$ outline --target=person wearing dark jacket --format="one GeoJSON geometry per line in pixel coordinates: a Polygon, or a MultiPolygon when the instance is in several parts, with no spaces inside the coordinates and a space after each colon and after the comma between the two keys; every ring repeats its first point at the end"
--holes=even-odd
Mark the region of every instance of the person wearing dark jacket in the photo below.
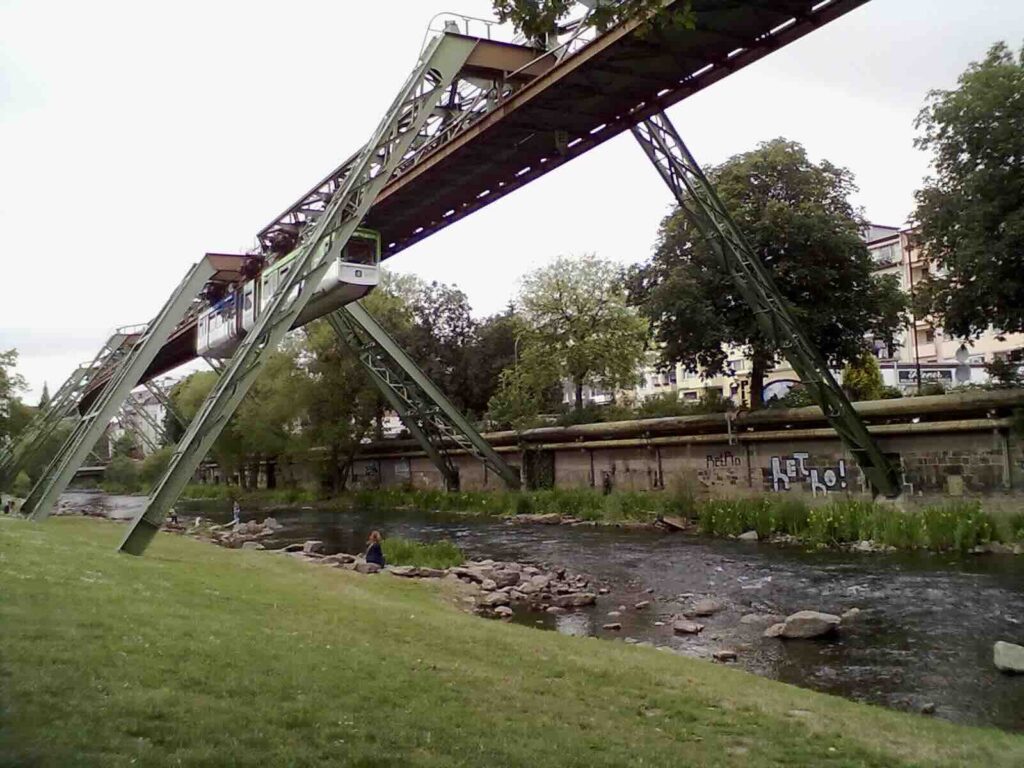
{"type": "Polygon", "coordinates": [[[376,530],[371,532],[368,541],[368,546],[365,555],[365,559],[367,563],[373,563],[379,565],[382,569],[385,565],[385,560],[381,545],[381,534],[376,530]]]}

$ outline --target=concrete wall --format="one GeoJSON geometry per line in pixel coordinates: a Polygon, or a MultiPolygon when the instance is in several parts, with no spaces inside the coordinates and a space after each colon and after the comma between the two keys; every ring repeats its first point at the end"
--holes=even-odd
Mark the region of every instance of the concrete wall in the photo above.
{"type": "MultiPolygon", "coordinates": [[[[740,495],[781,494],[820,498],[836,495],[870,497],[862,471],[815,408],[777,413],[756,412],[727,419],[721,415],[563,428],[546,428],[515,435],[504,433],[487,436],[508,462],[524,466],[523,448],[553,460],[554,487],[654,491],[685,486],[701,497],[724,497],[740,495]]],[[[882,450],[902,466],[906,494],[921,499],[987,498],[1024,508],[1024,441],[1014,431],[1010,415],[1024,403],[1024,394],[977,394],[865,404],[864,411],[882,450]]],[[[410,443],[386,452],[384,444],[376,444],[374,459],[357,462],[355,484],[428,488],[442,488],[441,474],[410,443]]],[[[468,456],[457,456],[463,490],[502,488],[501,481],[468,456]]]]}
{"type": "MultiPolygon", "coordinates": [[[[654,491],[684,487],[701,497],[776,494],[821,498],[835,495],[870,496],[862,472],[815,407],[785,411],[756,411],[561,427],[484,435],[509,464],[543,476],[525,477],[527,486],[654,491]]],[[[971,393],[856,404],[883,451],[902,466],[906,495],[926,501],[961,498],[986,498],[987,504],[1024,510],[1024,438],[1015,431],[1015,413],[1024,408],[1024,390],[971,393]]],[[[442,489],[441,474],[412,441],[388,440],[366,446],[364,456],[355,462],[349,484],[353,488],[401,487],[442,489]]],[[[503,489],[502,480],[470,456],[455,454],[463,490],[503,489]]],[[[278,485],[317,485],[324,455],[314,453],[308,460],[277,467],[278,485]]]]}

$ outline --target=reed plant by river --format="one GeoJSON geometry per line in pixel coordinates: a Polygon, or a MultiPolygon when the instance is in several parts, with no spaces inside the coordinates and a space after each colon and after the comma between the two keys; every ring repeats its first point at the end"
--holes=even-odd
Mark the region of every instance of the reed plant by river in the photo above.
{"type": "MultiPolygon", "coordinates": [[[[319,503],[331,508],[369,510],[409,508],[476,515],[558,514],[568,518],[605,523],[652,522],[664,515],[688,519],[703,535],[736,536],[754,530],[762,540],[785,535],[808,545],[834,546],[863,541],[900,549],[923,549],[966,552],[983,544],[1024,542],[1024,510],[1014,513],[988,511],[977,501],[958,501],[912,507],[843,498],[812,504],[798,498],[775,496],[698,500],[688,490],[649,492],[616,491],[607,495],[592,489],[556,489],[516,492],[387,489],[354,491],[331,499],[317,499],[312,492],[296,488],[242,493],[243,504],[259,505],[319,503]]],[[[229,499],[241,492],[234,486],[190,485],[184,496],[189,499],[229,499]]]]}

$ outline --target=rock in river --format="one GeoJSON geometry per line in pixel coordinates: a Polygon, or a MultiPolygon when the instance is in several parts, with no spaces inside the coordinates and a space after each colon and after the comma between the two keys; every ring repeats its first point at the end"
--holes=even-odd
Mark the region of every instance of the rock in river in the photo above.
{"type": "Polygon", "coordinates": [[[722,610],[724,606],[720,602],[713,599],[702,599],[694,603],[692,607],[684,611],[684,615],[691,617],[705,617],[710,616],[722,610]]]}
{"type": "Polygon", "coordinates": [[[555,606],[566,608],[574,608],[592,605],[596,602],[596,595],[592,593],[580,592],[556,596],[552,601],[555,606]]]}
{"type": "Polygon", "coordinates": [[[832,614],[805,610],[792,614],[781,624],[774,625],[766,630],[764,634],[769,637],[800,638],[811,638],[826,635],[836,631],[840,624],[840,617],[832,614]]]}
{"type": "Polygon", "coordinates": [[[1024,674],[1024,646],[1014,644],[1002,641],[997,641],[994,645],[994,662],[996,667],[1002,671],[1006,672],[1024,674]]]}
{"type": "Polygon", "coordinates": [[[672,627],[674,632],[680,634],[698,634],[704,629],[704,625],[687,620],[681,620],[683,619],[673,622],[672,627]]]}

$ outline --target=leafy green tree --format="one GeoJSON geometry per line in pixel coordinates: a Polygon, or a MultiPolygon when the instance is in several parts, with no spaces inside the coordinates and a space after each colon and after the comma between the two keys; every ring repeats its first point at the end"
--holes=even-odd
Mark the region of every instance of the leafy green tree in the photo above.
{"type": "Polygon", "coordinates": [[[521,351],[518,359],[499,374],[497,388],[489,401],[489,416],[498,426],[521,429],[533,426],[539,413],[553,409],[560,405],[561,388],[559,383],[561,370],[556,359],[547,353],[541,345],[528,343],[521,351]]]}
{"type": "Polygon", "coordinates": [[[38,407],[41,409],[45,409],[49,404],[51,398],[48,390],[48,386],[46,382],[44,382],[42,390],[38,407]]]}
{"type": "MultiPolygon", "coordinates": [[[[800,144],[779,138],[762,144],[756,150],[735,156],[708,173],[714,185],[789,304],[798,323],[832,366],[839,367],[866,351],[865,335],[890,343],[904,322],[905,300],[894,278],[873,278],[871,258],[860,236],[864,223],[848,200],[855,188],[851,172],[825,161],[815,165],[800,144]]],[[[727,372],[727,361],[738,347],[751,361],[751,407],[761,407],[765,375],[779,362],[781,351],[776,340],[765,336],[722,261],[700,231],[678,210],[663,220],[652,261],[632,271],[629,281],[631,296],[652,323],[665,365],[679,364],[709,377],[727,372]]]]}
{"type": "Polygon", "coordinates": [[[520,343],[531,351],[520,362],[521,367],[548,358],[558,371],[559,378],[568,380],[574,388],[576,410],[583,409],[583,385],[604,386],[614,388],[634,385],[638,368],[643,359],[648,337],[648,324],[626,301],[626,293],[621,284],[619,268],[590,254],[579,257],[560,257],[555,262],[528,275],[524,280],[519,300],[527,330],[520,343]]]}
{"type": "Polygon", "coordinates": [[[406,331],[407,343],[406,349],[428,377],[464,412],[474,411],[472,399],[473,385],[476,375],[469,362],[476,337],[476,327],[466,295],[456,287],[433,282],[428,284],[421,284],[409,303],[414,325],[406,331]]]}
{"type": "Polygon", "coordinates": [[[465,396],[468,412],[479,416],[489,411],[492,398],[498,390],[502,372],[515,364],[520,342],[525,330],[522,318],[515,311],[514,306],[510,305],[505,312],[486,318],[478,323],[466,363],[469,374],[468,389],[465,396]]]}
{"type": "Polygon", "coordinates": [[[919,244],[927,258],[937,266],[919,286],[922,311],[933,313],[949,333],[961,338],[975,338],[991,327],[1006,333],[1024,331],[1024,121],[1024,48],[1016,55],[1002,42],[992,47],[983,61],[971,64],[959,79],[957,88],[949,91],[933,90],[915,125],[923,131],[915,146],[932,151],[935,174],[916,195],[919,244]]]}
{"type": "Polygon", "coordinates": [[[6,351],[0,351],[0,447],[6,447],[14,435],[11,420],[13,407],[18,400],[17,395],[27,387],[24,378],[15,371],[18,354],[14,348],[6,351]]]}
{"type": "MultiPolygon", "coordinates": [[[[492,0],[492,5],[501,22],[511,22],[517,31],[521,32],[530,40],[542,42],[557,28],[558,24],[569,16],[577,4],[576,0],[492,0]]],[[[595,4],[591,18],[599,29],[606,29],[621,21],[643,15],[651,15],[664,9],[663,0],[607,0],[595,4]]],[[[694,18],[689,1],[670,13],[661,13],[657,20],[692,26],[694,18]]]]}
{"type": "Polygon", "coordinates": [[[885,387],[880,367],[877,358],[870,352],[866,352],[859,357],[849,362],[843,370],[842,379],[842,385],[851,400],[858,401],[874,400],[882,398],[885,387]]]}
{"type": "MultiPolygon", "coordinates": [[[[184,378],[173,387],[170,393],[171,401],[186,422],[191,422],[218,380],[218,375],[212,371],[197,371],[184,378]]],[[[224,476],[229,477],[242,468],[243,447],[235,426],[234,419],[230,419],[211,449],[211,455],[220,468],[224,476]]]]}
{"type": "Polygon", "coordinates": [[[280,458],[291,451],[299,428],[303,405],[300,393],[305,385],[307,373],[298,365],[297,358],[300,351],[297,342],[293,342],[271,352],[263,370],[232,419],[234,438],[230,446],[237,447],[239,466],[249,468],[244,474],[244,485],[248,488],[256,488],[261,463],[266,462],[268,487],[276,487],[275,469],[280,458]]]}
{"type": "MultiPolygon", "coordinates": [[[[323,449],[326,454],[324,481],[333,494],[344,491],[349,477],[349,470],[363,440],[380,432],[381,420],[386,404],[351,348],[337,336],[326,322],[317,321],[306,328],[306,362],[309,378],[304,397],[307,420],[302,435],[305,447],[323,449]]],[[[382,285],[361,301],[361,305],[405,348],[415,330],[411,303],[418,295],[421,285],[417,281],[385,274],[382,285]]]]}
{"type": "Polygon", "coordinates": [[[141,463],[138,470],[138,479],[142,486],[147,487],[153,486],[162,475],[169,463],[174,451],[174,446],[166,446],[146,457],[141,463]]]}

